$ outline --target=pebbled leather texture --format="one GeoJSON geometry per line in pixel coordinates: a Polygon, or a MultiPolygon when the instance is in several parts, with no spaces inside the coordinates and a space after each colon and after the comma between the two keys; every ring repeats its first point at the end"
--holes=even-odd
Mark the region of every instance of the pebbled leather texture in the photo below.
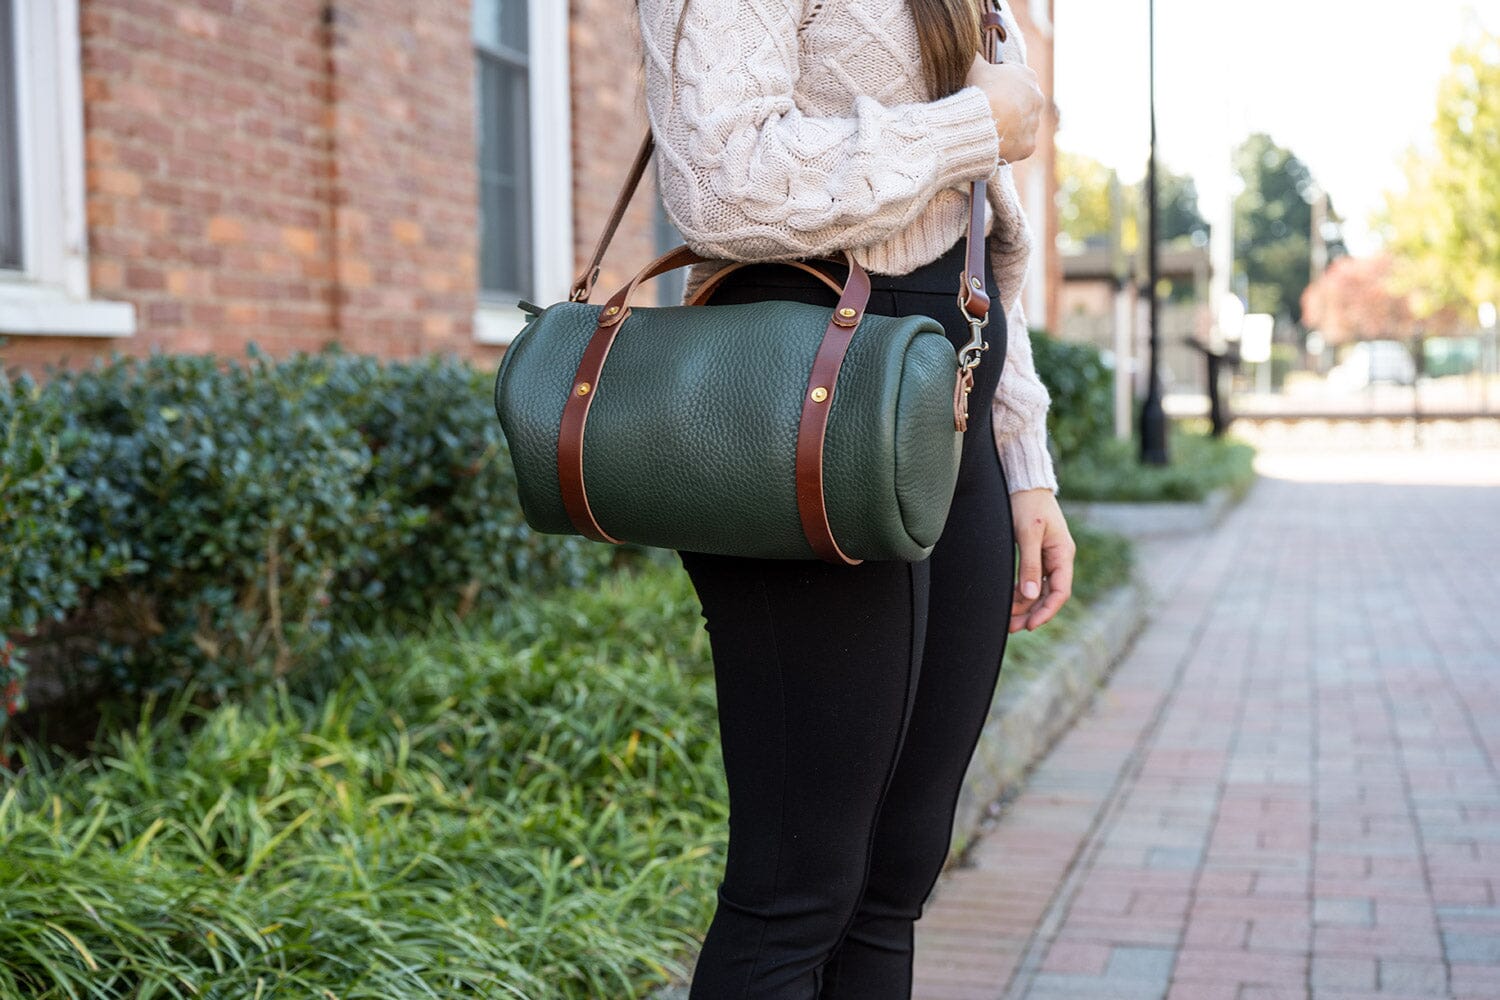
{"type": "MultiPolygon", "coordinates": [[[[621,326],[598,381],[584,438],[583,467],[589,502],[600,527],[616,538],[668,548],[766,558],[817,558],[802,530],[796,495],[795,460],[798,427],[807,379],[830,314],[827,308],[790,300],[711,306],[635,306],[621,326]]],[[[957,355],[938,321],[924,316],[894,317],[865,314],[851,343],[831,399],[824,449],[824,487],[829,523],[841,549],[856,559],[923,559],[936,543],[952,503],[963,437],[954,427],[952,391],[957,355]]],[[[495,384],[495,409],[512,454],[522,512],[531,528],[545,533],[577,535],[558,486],[557,445],[563,410],[585,347],[596,330],[602,304],[568,301],[554,303],[526,324],[502,357],[495,384]]]]}

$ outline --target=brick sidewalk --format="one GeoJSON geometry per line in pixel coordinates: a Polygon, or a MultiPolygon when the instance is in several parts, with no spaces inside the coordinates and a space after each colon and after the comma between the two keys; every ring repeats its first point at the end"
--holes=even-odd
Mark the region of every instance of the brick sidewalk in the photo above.
{"type": "Polygon", "coordinates": [[[1262,480],[1215,532],[1141,546],[1155,601],[1152,620],[1078,724],[1056,746],[972,852],[973,865],[945,875],[918,926],[917,1000],[1496,1000],[1500,995],[1500,491],[1500,452],[1440,456],[1393,452],[1261,455],[1262,480]]]}

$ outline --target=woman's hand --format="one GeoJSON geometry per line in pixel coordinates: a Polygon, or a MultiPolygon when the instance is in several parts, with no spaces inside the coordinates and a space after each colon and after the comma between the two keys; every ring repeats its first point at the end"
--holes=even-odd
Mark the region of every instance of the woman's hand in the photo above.
{"type": "Polygon", "coordinates": [[[1010,493],[1015,538],[1020,548],[1020,561],[1008,632],[1013,633],[1023,628],[1033,630],[1051,619],[1070,597],[1076,547],[1052,489],[1042,487],[1010,493]]]}
{"type": "Polygon", "coordinates": [[[1027,65],[1015,63],[991,63],[977,52],[966,79],[966,84],[980,87],[988,97],[1000,142],[1000,157],[1007,162],[1015,162],[1027,158],[1035,152],[1041,121],[1041,114],[1046,102],[1035,72],[1027,65]]]}

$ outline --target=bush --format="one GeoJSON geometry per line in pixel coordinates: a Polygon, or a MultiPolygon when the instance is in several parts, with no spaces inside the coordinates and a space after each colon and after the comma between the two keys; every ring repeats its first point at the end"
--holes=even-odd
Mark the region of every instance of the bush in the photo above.
{"type": "MultiPolygon", "coordinates": [[[[23,453],[48,457],[30,461],[33,550],[96,554],[102,569],[85,570],[78,558],[24,560],[30,580],[0,577],[0,607],[25,595],[27,615],[5,625],[23,636],[45,618],[51,620],[30,643],[38,656],[116,691],[137,695],[179,688],[192,678],[202,700],[215,700],[356,644],[367,628],[494,606],[516,592],[591,581],[616,559],[612,548],[569,536],[540,536],[526,528],[517,503],[508,455],[491,407],[493,375],[454,358],[388,363],[331,349],[275,362],[252,346],[246,364],[203,356],[155,355],[145,360],[118,357],[82,373],[56,373],[44,389],[7,392],[23,453]]],[[[26,536],[7,526],[3,545],[26,536]]]]}
{"type": "MultiPolygon", "coordinates": [[[[60,619],[79,604],[82,590],[128,567],[126,548],[118,543],[88,544],[68,515],[83,491],[67,477],[61,462],[76,449],[77,437],[65,432],[64,414],[55,395],[44,394],[32,380],[24,378],[14,383],[0,378],[0,705],[0,741],[5,740],[9,719],[24,708],[25,657],[9,637],[28,634],[48,620],[60,619]]],[[[0,742],[0,762],[6,759],[4,743],[0,742]]]]}
{"type": "Polygon", "coordinates": [[[1057,453],[1056,457],[1059,467],[1113,435],[1113,376],[1110,368],[1104,364],[1100,351],[1091,344],[1059,340],[1042,329],[1032,329],[1031,340],[1036,368],[1052,399],[1048,417],[1049,438],[1057,453]]]}
{"type": "MultiPolygon", "coordinates": [[[[1219,438],[1184,427],[1180,421],[1169,422],[1168,465],[1162,466],[1143,465],[1139,459],[1139,444],[1135,441],[1110,438],[1072,457],[1058,468],[1059,497],[1074,501],[1200,501],[1218,487],[1227,487],[1235,497],[1243,494],[1254,480],[1254,447],[1230,436],[1219,438]]],[[[1206,427],[1206,421],[1198,420],[1194,424],[1206,427]]]]}
{"type": "Polygon", "coordinates": [[[0,802],[0,1000],[193,996],[214,1000],[293,996],[369,1000],[471,996],[539,999],[642,996],[647,985],[686,975],[685,961],[712,912],[727,820],[727,795],[717,738],[709,647],[691,586],[682,570],[618,574],[602,586],[508,607],[480,628],[464,622],[429,638],[383,636],[326,675],[318,670],[210,710],[193,706],[191,685],[165,699],[165,712],[151,698],[138,723],[103,735],[96,756],[54,764],[28,744],[0,802]]]}

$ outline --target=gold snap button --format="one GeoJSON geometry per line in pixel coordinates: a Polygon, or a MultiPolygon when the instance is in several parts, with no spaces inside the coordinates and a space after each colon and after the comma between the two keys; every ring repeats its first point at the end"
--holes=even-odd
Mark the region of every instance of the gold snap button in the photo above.
{"type": "Polygon", "coordinates": [[[847,318],[852,317],[856,315],[856,309],[849,307],[844,307],[839,310],[840,316],[847,318]]]}
{"type": "Polygon", "coordinates": [[[828,391],[826,387],[818,386],[812,390],[811,397],[814,401],[820,403],[824,401],[828,398],[828,391]]]}
{"type": "Polygon", "coordinates": [[[591,389],[591,385],[587,382],[580,382],[577,386],[576,393],[581,396],[587,395],[591,389]]]}
{"type": "Polygon", "coordinates": [[[608,315],[613,315],[619,312],[619,306],[613,305],[606,308],[605,313],[608,315]]]}
{"type": "Polygon", "coordinates": [[[976,289],[980,289],[982,285],[980,278],[976,276],[970,278],[970,285],[976,289]]]}

